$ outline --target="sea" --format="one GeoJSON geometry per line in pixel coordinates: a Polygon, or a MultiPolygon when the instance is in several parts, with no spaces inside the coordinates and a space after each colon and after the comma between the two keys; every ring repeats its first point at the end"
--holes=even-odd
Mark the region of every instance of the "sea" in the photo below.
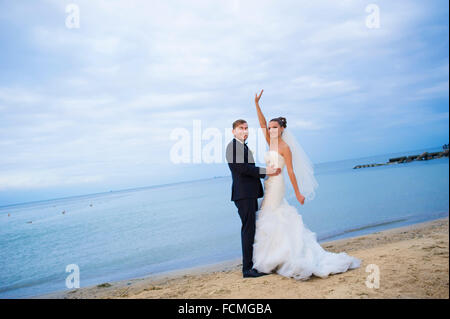
{"type": "MultiPolygon", "coordinates": [[[[231,175],[185,182],[24,203],[0,207],[0,298],[25,298],[72,289],[77,277],[80,288],[108,282],[149,276],[175,270],[217,263],[241,258],[241,222],[235,205],[231,200],[231,175]]],[[[343,238],[347,238],[445,217],[449,215],[449,157],[431,160],[354,169],[355,165],[388,162],[389,158],[438,151],[442,151],[442,147],[417,150],[315,164],[315,175],[319,185],[314,200],[301,206],[296,200],[292,187],[287,187],[286,200],[297,208],[306,226],[316,233],[319,243],[343,238]]]]}

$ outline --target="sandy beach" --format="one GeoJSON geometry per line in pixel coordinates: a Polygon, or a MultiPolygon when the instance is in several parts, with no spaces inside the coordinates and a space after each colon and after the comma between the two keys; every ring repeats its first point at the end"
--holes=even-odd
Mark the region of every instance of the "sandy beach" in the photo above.
{"type": "Polygon", "coordinates": [[[363,260],[362,266],[344,273],[331,275],[326,278],[312,277],[306,281],[299,281],[273,274],[257,278],[242,278],[241,267],[241,258],[218,264],[170,272],[163,274],[141,278],[108,283],[44,295],[34,298],[149,298],[153,299],[166,298],[188,299],[195,298],[348,298],[449,298],[449,231],[447,218],[388,230],[352,238],[320,243],[326,250],[336,252],[344,251],[363,260]],[[379,288],[371,286],[368,277],[373,273],[369,264],[379,268],[379,288]]]}

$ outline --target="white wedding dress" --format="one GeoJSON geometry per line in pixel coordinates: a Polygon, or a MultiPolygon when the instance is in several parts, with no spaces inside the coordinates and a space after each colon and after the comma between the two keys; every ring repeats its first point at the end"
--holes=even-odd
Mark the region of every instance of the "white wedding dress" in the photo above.
{"type": "MultiPolygon", "coordinates": [[[[361,260],[348,255],[344,252],[336,253],[325,251],[317,241],[316,234],[308,229],[303,223],[302,217],[294,206],[289,205],[285,198],[285,182],[282,172],[278,175],[267,178],[264,183],[264,197],[260,208],[257,213],[256,228],[253,249],[253,267],[261,272],[268,273],[275,271],[282,276],[305,280],[311,276],[326,277],[330,274],[341,273],[353,268],[359,268],[361,260]]],[[[276,151],[269,150],[264,157],[267,166],[273,165],[284,170],[285,162],[283,156],[276,151]]]]}

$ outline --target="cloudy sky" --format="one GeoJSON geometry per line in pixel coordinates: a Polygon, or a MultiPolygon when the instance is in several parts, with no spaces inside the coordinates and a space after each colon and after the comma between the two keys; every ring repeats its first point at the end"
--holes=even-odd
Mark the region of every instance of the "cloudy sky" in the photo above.
{"type": "Polygon", "coordinates": [[[323,162],[438,146],[448,142],[449,116],[449,42],[448,1],[356,1],[344,0],[316,1],[282,0],[272,1],[228,0],[182,1],[56,0],[24,1],[0,0],[0,206],[22,202],[161,184],[230,174],[226,163],[172,163],[169,153],[176,141],[170,138],[175,129],[185,129],[193,134],[194,121],[200,121],[202,129],[215,128],[222,132],[223,148],[228,141],[231,123],[238,118],[247,119],[250,129],[258,127],[254,104],[255,93],[264,90],[260,104],[267,118],[284,116],[314,163],[323,162]]]}

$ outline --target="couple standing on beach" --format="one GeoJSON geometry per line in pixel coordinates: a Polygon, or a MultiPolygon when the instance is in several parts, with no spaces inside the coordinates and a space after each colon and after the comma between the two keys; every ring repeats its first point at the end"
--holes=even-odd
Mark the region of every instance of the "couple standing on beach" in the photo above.
{"type": "Polygon", "coordinates": [[[285,184],[282,172],[285,166],[298,201],[303,205],[306,199],[310,202],[314,197],[318,184],[314,176],[312,164],[292,133],[287,128],[287,120],[282,116],[269,121],[268,126],[260,108],[259,103],[263,90],[259,94],[255,94],[255,101],[258,118],[269,148],[264,157],[267,168],[256,167],[252,152],[247,146],[245,142],[248,137],[248,126],[245,120],[236,120],[233,124],[233,140],[227,145],[226,156],[232,176],[232,194],[231,199],[235,204],[242,222],[241,235],[243,262],[242,267],[243,277],[258,277],[275,272],[283,276],[306,280],[312,275],[326,278],[329,274],[340,273],[360,266],[362,261],[343,252],[337,253],[325,251],[316,240],[316,234],[308,229],[303,223],[302,218],[295,207],[288,204],[285,198],[285,184]],[[259,210],[258,199],[264,196],[259,210]],[[263,189],[260,179],[265,178],[263,189]]]}

